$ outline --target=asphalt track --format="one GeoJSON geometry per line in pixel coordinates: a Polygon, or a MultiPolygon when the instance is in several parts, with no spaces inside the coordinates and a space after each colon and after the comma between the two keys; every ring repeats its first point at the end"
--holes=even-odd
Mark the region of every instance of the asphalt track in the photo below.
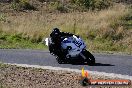
{"type": "Polygon", "coordinates": [[[57,61],[56,61],[54,56],[50,55],[48,51],[38,50],[29,50],[23,49],[25,50],[17,49],[19,50],[15,49],[0,49],[0,62],[9,63],[26,64],[33,65],[48,66],[59,67],[66,68],[77,69],[81,70],[83,66],[86,69],[84,70],[96,71],[100,72],[113,73],[119,74],[132,76],[132,56],[130,55],[118,55],[102,54],[92,54],[95,56],[96,60],[96,64],[94,66],[90,66],[83,64],[58,64],[57,61]]]}

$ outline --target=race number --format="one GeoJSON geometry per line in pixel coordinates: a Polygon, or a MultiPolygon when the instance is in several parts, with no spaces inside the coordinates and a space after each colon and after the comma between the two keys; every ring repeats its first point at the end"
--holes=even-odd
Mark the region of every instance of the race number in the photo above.
{"type": "Polygon", "coordinates": [[[73,41],[73,42],[76,46],[80,48],[80,46],[83,44],[81,42],[77,41],[73,41]]]}

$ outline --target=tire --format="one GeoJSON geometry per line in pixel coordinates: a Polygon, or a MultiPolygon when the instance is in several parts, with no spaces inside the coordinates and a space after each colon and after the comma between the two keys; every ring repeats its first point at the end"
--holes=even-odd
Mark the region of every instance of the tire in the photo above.
{"type": "Polygon", "coordinates": [[[95,63],[95,58],[89,51],[85,50],[83,50],[82,53],[86,58],[86,60],[84,61],[86,61],[88,65],[94,65],[95,63]]]}
{"type": "Polygon", "coordinates": [[[50,53],[54,53],[55,49],[54,51],[54,45],[53,44],[49,44],[49,49],[50,53]]]}
{"type": "Polygon", "coordinates": [[[56,59],[59,64],[63,64],[64,62],[65,61],[61,58],[57,56],[56,59]]]}

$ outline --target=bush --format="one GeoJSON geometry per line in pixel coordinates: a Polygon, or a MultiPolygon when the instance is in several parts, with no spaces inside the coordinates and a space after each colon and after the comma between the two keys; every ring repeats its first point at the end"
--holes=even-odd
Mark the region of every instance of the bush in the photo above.
{"type": "Polygon", "coordinates": [[[11,2],[11,7],[15,10],[35,10],[36,9],[32,4],[31,6],[28,0],[13,0],[12,4],[11,2]]]}
{"type": "Polygon", "coordinates": [[[59,4],[56,9],[61,12],[67,12],[67,9],[65,8],[66,7],[61,4],[59,4]]]}
{"type": "Polygon", "coordinates": [[[4,14],[0,14],[0,21],[6,22],[6,16],[4,14]]]}
{"type": "Polygon", "coordinates": [[[61,12],[68,12],[67,8],[65,7],[66,6],[61,3],[61,2],[57,1],[59,2],[51,2],[50,4],[51,8],[52,8],[61,12]]]}
{"type": "Polygon", "coordinates": [[[18,2],[17,4],[14,0],[11,4],[11,8],[15,10],[20,10],[20,6],[18,2]]]}
{"type": "Polygon", "coordinates": [[[80,6],[84,6],[85,8],[95,10],[95,9],[99,10],[107,8],[111,5],[112,5],[112,0],[72,0],[72,3],[74,3],[80,6]]]}
{"type": "Polygon", "coordinates": [[[108,7],[112,5],[112,1],[110,0],[95,0],[94,4],[94,8],[99,10],[108,8],[108,7]]]}
{"type": "Polygon", "coordinates": [[[56,2],[60,0],[38,0],[38,1],[43,3],[44,2],[56,2]]]}
{"type": "Polygon", "coordinates": [[[44,3],[42,2],[46,2],[46,0],[38,0],[38,1],[44,3]]]}

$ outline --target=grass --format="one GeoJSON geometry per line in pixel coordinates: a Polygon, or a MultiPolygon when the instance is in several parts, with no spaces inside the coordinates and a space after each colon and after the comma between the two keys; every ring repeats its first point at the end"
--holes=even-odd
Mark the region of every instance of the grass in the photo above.
{"type": "Polygon", "coordinates": [[[26,39],[22,38],[20,34],[9,35],[2,33],[1,32],[0,39],[0,48],[8,49],[12,48],[15,49],[19,49],[24,48],[24,49],[28,48],[33,49],[44,49],[47,47],[45,46],[44,45],[41,41],[40,43],[35,43],[26,39]]]}
{"type": "MultiPolygon", "coordinates": [[[[98,11],[79,12],[63,13],[44,13],[46,12],[42,10],[40,11],[36,11],[28,13],[20,13],[9,15],[11,14],[4,14],[7,16],[2,16],[4,20],[0,22],[0,29],[2,32],[10,35],[15,34],[21,34],[21,37],[24,38],[28,39],[28,42],[24,40],[24,42],[20,42],[20,47],[25,48],[31,48],[30,44],[34,47],[40,43],[43,38],[48,37],[52,29],[52,28],[57,27],[61,29],[61,31],[65,31],[70,32],[77,34],[79,34],[86,42],[88,49],[92,51],[113,51],[128,52],[132,53],[132,44],[131,37],[132,39],[131,30],[131,19],[127,20],[123,18],[128,18],[128,14],[131,15],[131,8],[130,10],[127,6],[120,4],[119,4],[114,5],[114,6],[104,10],[98,11]],[[33,42],[35,43],[30,43],[33,42]]],[[[17,42],[13,45],[11,44],[12,47],[17,47],[17,42]]],[[[3,47],[8,47],[5,45],[1,44],[0,46],[3,47]]]]}

